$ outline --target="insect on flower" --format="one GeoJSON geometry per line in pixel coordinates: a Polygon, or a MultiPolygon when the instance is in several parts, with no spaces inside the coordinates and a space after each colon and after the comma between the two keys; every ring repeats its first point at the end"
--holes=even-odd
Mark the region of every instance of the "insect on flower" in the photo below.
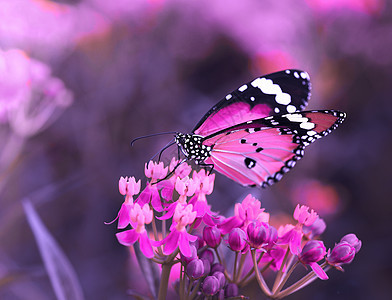
{"type": "Polygon", "coordinates": [[[346,114],[336,110],[324,110],[302,111],[306,106],[310,97],[311,84],[308,73],[299,70],[289,69],[259,77],[248,83],[243,85],[228,95],[208,111],[197,124],[190,134],[186,134],[175,132],[174,140],[161,150],[159,158],[164,150],[176,143],[184,156],[177,165],[190,160],[203,167],[208,167],[217,171],[244,186],[268,186],[280,180],[285,173],[289,171],[304,154],[304,148],[316,140],[328,134],[344,121],[346,114]]]}

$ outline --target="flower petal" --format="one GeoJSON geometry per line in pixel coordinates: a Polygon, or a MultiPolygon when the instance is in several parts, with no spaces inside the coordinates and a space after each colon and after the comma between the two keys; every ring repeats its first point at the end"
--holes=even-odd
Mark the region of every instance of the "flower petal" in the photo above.
{"type": "Polygon", "coordinates": [[[155,255],[154,254],[151,243],[149,237],[148,239],[147,231],[144,231],[144,232],[140,234],[139,242],[140,244],[140,249],[143,254],[148,258],[151,258],[155,255]]]}
{"type": "Polygon", "coordinates": [[[129,246],[133,245],[138,239],[139,237],[139,233],[137,233],[135,229],[130,229],[132,230],[128,230],[117,233],[116,236],[118,240],[122,245],[129,246]]]}
{"type": "Polygon", "coordinates": [[[316,263],[311,263],[309,264],[312,269],[318,277],[322,280],[327,280],[329,278],[323,269],[316,263]]]}
{"type": "Polygon", "coordinates": [[[174,252],[178,245],[178,241],[180,237],[180,232],[176,231],[178,230],[173,230],[165,239],[166,243],[163,252],[165,255],[169,255],[174,252]]]}

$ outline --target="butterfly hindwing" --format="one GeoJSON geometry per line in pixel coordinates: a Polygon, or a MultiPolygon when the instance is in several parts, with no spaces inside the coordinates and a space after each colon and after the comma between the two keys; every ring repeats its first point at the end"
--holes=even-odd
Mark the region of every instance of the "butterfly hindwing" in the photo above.
{"type": "Polygon", "coordinates": [[[310,94],[311,87],[308,73],[298,70],[286,70],[259,77],[248,83],[243,85],[228,95],[216,105],[209,110],[195,127],[193,133],[203,136],[207,136],[224,129],[251,120],[258,119],[273,115],[285,113],[291,113],[302,110],[307,104],[310,94]]]}
{"type": "Polygon", "coordinates": [[[266,186],[280,180],[284,173],[290,170],[303,155],[304,148],[314,141],[326,135],[342,123],[345,117],[344,113],[332,110],[325,110],[321,111],[311,111],[271,116],[236,125],[204,138],[203,144],[212,147],[211,155],[204,163],[209,164],[214,164],[214,169],[243,185],[257,185],[266,186]]]}

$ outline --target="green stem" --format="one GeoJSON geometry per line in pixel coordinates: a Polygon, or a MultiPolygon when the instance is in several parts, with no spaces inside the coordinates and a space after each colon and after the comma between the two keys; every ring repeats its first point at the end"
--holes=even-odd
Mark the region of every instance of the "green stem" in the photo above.
{"type": "MultiPolygon", "coordinates": [[[[239,268],[237,274],[237,278],[236,276],[235,281],[238,281],[241,277],[243,270],[244,265],[247,254],[246,252],[245,254],[241,254],[241,260],[240,258],[239,268]]],[[[259,263],[259,258],[258,261],[259,263]]]]}
{"type": "Polygon", "coordinates": [[[237,278],[237,270],[238,256],[239,252],[237,250],[235,253],[234,268],[233,273],[233,277],[232,277],[234,282],[236,282],[237,278]]]}
{"type": "Polygon", "coordinates": [[[253,249],[251,251],[254,268],[256,278],[259,285],[262,291],[269,297],[271,296],[271,292],[266,283],[264,279],[259,270],[258,265],[256,258],[256,251],[257,250],[253,249]]]}
{"type": "MultiPolygon", "coordinates": [[[[277,299],[281,299],[301,289],[311,283],[315,280],[319,278],[318,277],[314,272],[315,271],[311,271],[305,276],[301,279],[284,290],[277,294],[276,300],[277,299]]],[[[321,266],[324,270],[326,273],[330,268],[330,267],[325,261],[321,266]]]]}
{"type": "MultiPolygon", "coordinates": [[[[242,278],[238,284],[239,288],[240,287],[247,285],[244,283],[250,282],[246,280],[254,273],[254,268],[251,268],[246,275],[242,278]]],[[[258,265],[261,259],[265,252],[261,252],[258,259],[257,260],[257,265],[258,265]]]]}
{"type": "MultiPolygon", "coordinates": [[[[155,212],[153,211],[152,225],[153,233],[155,241],[158,241],[159,239],[156,225],[155,218],[156,220],[155,216],[155,212]]],[[[157,247],[158,252],[160,256],[163,256],[162,246],[158,246],[160,247],[157,247]]]]}
{"type": "Polygon", "coordinates": [[[283,269],[285,265],[289,255],[290,251],[289,247],[288,246],[283,260],[280,268],[275,279],[275,281],[273,285],[272,292],[272,293],[276,294],[275,293],[280,282],[283,274],[283,269]]]}
{"type": "MultiPolygon", "coordinates": [[[[250,273],[246,274],[250,276],[248,276],[243,278],[238,285],[240,288],[245,286],[249,284],[253,279],[254,281],[255,275],[254,277],[253,271],[254,270],[252,267],[252,273],[248,272],[250,273]],[[253,276],[250,275],[252,275],[253,273],[253,276]]],[[[272,260],[266,264],[260,271],[261,274],[263,274],[270,266],[272,264],[273,260],[272,260]]]]}
{"type": "Polygon", "coordinates": [[[233,281],[228,273],[226,269],[226,267],[225,263],[221,258],[218,251],[218,247],[215,247],[214,250],[217,256],[219,263],[224,266],[224,274],[226,278],[229,282],[232,282],[233,281]]]}
{"type": "Polygon", "coordinates": [[[297,261],[290,269],[288,272],[285,272],[284,276],[283,276],[281,281],[277,288],[276,287],[276,291],[274,291],[273,296],[275,296],[280,292],[284,285],[287,281],[290,276],[299,263],[299,261],[297,261]]]}
{"type": "Polygon", "coordinates": [[[172,265],[171,263],[165,263],[161,265],[163,266],[162,267],[161,280],[159,288],[158,297],[159,300],[162,300],[166,299],[167,292],[168,288],[169,276],[171,271],[172,265]]]}

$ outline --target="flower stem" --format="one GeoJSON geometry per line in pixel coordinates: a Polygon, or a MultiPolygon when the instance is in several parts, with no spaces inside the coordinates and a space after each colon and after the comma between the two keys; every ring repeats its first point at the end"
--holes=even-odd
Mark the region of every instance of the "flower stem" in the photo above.
{"type": "Polygon", "coordinates": [[[279,270],[275,279],[275,281],[273,285],[272,292],[274,295],[280,282],[283,274],[283,269],[285,265],[289,255],[290,251],[289,247],[288,246],[283,260],[281,264],[281,266],[279,270]]]}
{"type": "Polygon", "coordinates": [[[256,278],[259,285],[262,291],[269,297],[271,296],[271,292],[266,283],[263,277],[258,268],[258,264],[256,258],[256,251],[257,250],[253,249],[251,251],[252,256],[253,264],[254,269],[256,278]]]}
{"type": "Polygon", "coordinates": [[[163,266],[162,267],[161,280],[159,288],[158,297],[159,300],[162,300],[166,299],[167,292],[168,288],[169,276],[171,271],[172,265],[171,263],[165,263],[161,265],[163,266]]]}
{"type": "MultiPolygon", "coordinates": [[[[155,241],[158,241],[159,239],[156,225],[155,218],[155,212],[153,211],[152,225],[153,233],[155,241]]],[[[162,247],[163,246],[158,246],[157,249],[160,256],[163,256],[162,247]]]]}
{"type": "Polygon", "coordinates": [[[232,277],[234,282],[236,282],[237,278],[237,269],[238,259],[239,251],[235,251],[235,257],[234,264],[233,277],[232,277]]]}
{"type": "MultiPolygon", "coordinates": [[[[301,289],[311,283],[318,278],[314,271],[311,271],[301,279],[284,290],[277,294],[277,295],[276,299],[280,299],[285,297],[301,289]]],[[[324,270],[326,273],[330,268],[330,267],[325,261],[321,266],[324,270]]]]}
{"type": "MultiPolygon", "coordinates": [[[[243,270],[243,266],[244,268],[245,261],[247,254],[247,253],[243,254],[242,253],[239,265],[239,267],[236,278],[235,277],[235,281],[238,281],[241,277],[243,270]]],[[[259,263],[259,258],[258,261],[259,263]]]]}
{"type": "Polygon", "coordinates": [[[278,294],[283,287],[284,285],[287,281],[290,276],[299,263],[299,261],[297,261],[290,269],[288,272],[285,272],[284,276],[283,276],[281,281],[273,295],[274,296],[278,294]]]}
{"type": "MultiPolygon", "coordinates": [[[[242,286],[248,285],[246,284],[250,281],[246,280],[254,273],[254,268],[251,268],[246,275],[242,278],[238,284],[239,287],[244,287],[242,286]]],[[[259,258],[257,259],[257,263],[258,265],[260,261],[264,253],[265,252],[261,252],[259,258]]],[[[264,267],[262,272],[259,273],[263,273],[264,269],[264,267]]]]}

